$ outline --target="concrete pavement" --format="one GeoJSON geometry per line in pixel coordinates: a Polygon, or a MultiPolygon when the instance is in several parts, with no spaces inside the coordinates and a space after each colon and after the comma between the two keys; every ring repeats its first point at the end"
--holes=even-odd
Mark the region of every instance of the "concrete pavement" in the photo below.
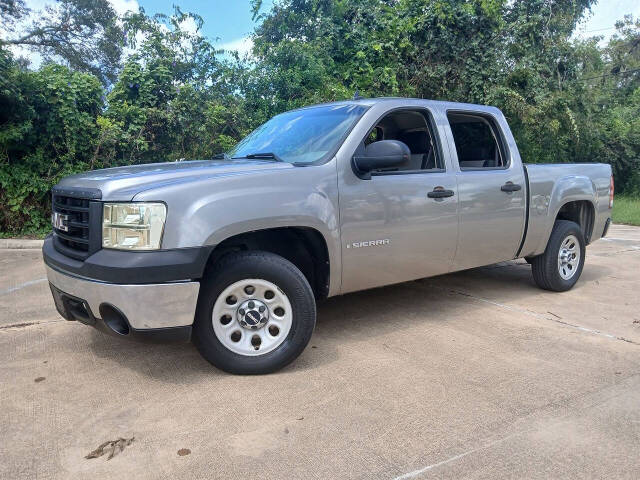
{"type": "Polygon", "coordinates": [[[560,294],[541,291],[534,286],[528,264],[519,261],[333,298],[320,306],[317,327],[309,347],[298,360],[278,374],[242,378],[225,374],[207,364],[191,345],[171,346],[135,344],[109,337],[83,325],[61,319],[54,310],[39,250],[0,250],[0,479],[196,478],[640,478],[640,418],[640,227],[612,226],[608,238],[590,245],[582,278],[572,291],[560,294]],[[107,440],[135,436],[134,442],[108,462],[106,456],[89,460],[83,457],[107,440]]]}

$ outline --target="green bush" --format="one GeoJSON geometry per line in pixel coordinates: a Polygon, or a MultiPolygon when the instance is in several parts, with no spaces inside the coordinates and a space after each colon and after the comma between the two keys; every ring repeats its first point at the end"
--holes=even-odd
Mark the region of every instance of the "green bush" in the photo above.
{"type": "Polygon", "coordinates": [[[128,62],[111,92],[107,94],[96,77],[90,74],[72,71],[64,66],[48,64],[36,71],[23,70],[3,52],[0,75],[3,79],[0,91],[0,231],[7,235],[24,235],[41,234],[50,230],[50,190],[62,177],[89,170],[130,164],[210,157],[216,153],[230,149],[247,130],[247,124],[239,106],[238,99],[221,97],[213,91],[201,89],[189,84],[176,88],[176,72],[164,67],[153,68],[143,67],[138,62],[128,62]]]}
{"type": "Polygon", "coordinates": [[[97,78],[91,74],[72,72],[67,68],[59,65],[49,64],[34,72],[22,70],[8,62],[6,56],[1,67],[7,85],[0,93],[0,146],[0,230],[17,234],[41,232],[49,228],[48,212],[50,189],[61,177],[89,169],[97,165],[90,162],[99,128],[96,119],[102,107],[103,90],[97,78]]]}

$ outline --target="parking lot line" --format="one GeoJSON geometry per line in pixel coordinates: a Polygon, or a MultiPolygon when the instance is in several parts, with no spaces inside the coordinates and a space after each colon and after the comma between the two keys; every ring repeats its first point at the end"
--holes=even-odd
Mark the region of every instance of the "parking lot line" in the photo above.
{"type": "Polygon", "coordinates": [[[537,318],[558,323],[562,325],[592,334],[615,340],[619,340],[638,345],[640,344],[627,338],[574,324],[555,318],[550,318],[532,311],[508,305],[470,294],[466,292],[431,284],[430,287],[449,291],[453,293],[508,310],[528,315],[537,318]]]}
{"type": "Polygon", "coordinates": [[[34,280],[28,281],[14,287],[9,288],[2,291],[0,291],[0,295],[5,295],[22,289],[29,286],[41,283],[47,281],[47,280],[46,276],[45,278],[41,278],[34,280]]]}

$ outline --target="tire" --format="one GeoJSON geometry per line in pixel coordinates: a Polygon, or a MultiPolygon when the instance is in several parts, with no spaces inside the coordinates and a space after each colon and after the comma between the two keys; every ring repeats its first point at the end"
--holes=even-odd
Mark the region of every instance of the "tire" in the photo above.
{"type": "Polygon", "coordinates": [[[315,325],[316,311],[314,294],[306,278],[294,264],[276,254],[260,251],[230,253],[223,257],[202,283],[194,322],[193,341],[203,357],[217,368],[233,374],[264,374],[274,372],[284,367],[300,355],[310,340],[315,325]]]}
{"type": "Polygon", "coordinates": [[[556,220],[544,253],[533,258],[531,263],[533,276],[536,283],[542,289],[559,292],[566,291],[572,288],[578,280],[583,269],[586,252],[584,236],[579,225],[574,222],[565,220],[556,220]]]}

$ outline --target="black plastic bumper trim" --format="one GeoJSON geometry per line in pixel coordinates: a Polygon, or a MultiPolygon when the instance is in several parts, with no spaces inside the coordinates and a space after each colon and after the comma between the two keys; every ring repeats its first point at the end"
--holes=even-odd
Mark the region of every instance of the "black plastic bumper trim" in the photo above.
{"type": "Polygon", "coordinates": [[[144,329],[142,330],[132,329],[127,337],[135,341],[147,343],[188,343],[191,339],[192,325],[186,326],[168,327],[162,328],[144,329]]]}
{"type": "Polygon", "coordinates": [[[82,261],[65,256],[54,247],[54,239],[50,236],[45,239],[42,251],[45,263],[53,268],[82,277],[108,283],[127,284],[138,284],[161,283],[197,279],[201,279],[207,262],[213,246],[144,252],[122,251],[107,249],[102,249],[82,261]]]}
{"type": "Polygon", "coordinates": [[[119,333],[110,328],[102,319],[96,318],[92,325],[85,323],[110,336],[120,338],[131,341],[146,343],[186,343],[190,341],[192,330],[192,325],[184,326],[170,327],[143,329],[138,329],[132,328],[129,323],[129,333],[125,335],[119,333]]]}
{"type": "Polygon", "coordinates": [[[602,237],[605,237],[607,235],[611,222],[611,218],[608,218],[606,221],[602,235],[602,237]]]}

